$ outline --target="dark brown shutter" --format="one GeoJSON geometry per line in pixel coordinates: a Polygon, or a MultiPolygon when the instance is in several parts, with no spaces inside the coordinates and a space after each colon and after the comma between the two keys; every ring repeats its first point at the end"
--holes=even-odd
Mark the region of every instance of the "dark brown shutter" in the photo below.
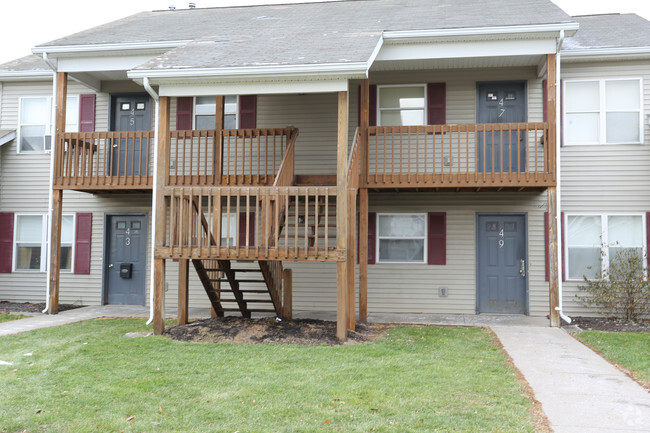
{"type": "Polygon", "coordinates": [[[239,128],[244,129],[256,129],[256,115],[257,95],[243,95],[239,97],[239,128]]]}
{"type": "Polygon", "coordinates": [[[427,124],[429,125],[446,124],[446,83],[427,83],[427,124]]]}
{"type": "Polygon", "coordinates": [[[377,126],[377,85],[369,85],[369,126],[377,126]]]}
{"type": "Polygon", "coordinates": [[[95,110],[96,94],[81,94],[79,102],[79,132],[94,132],[95,126],[95,110]]]}
{"type": "Polygon", "coordinates": [[[0,273],[11,273],[12,269],[13,247],[14,219],[14,213],[10,212],[2,212],[0,215],[0,273]]]}
{"type": "Polygon", "coordinates": [[[377,218],[375,212],[369,212],[368,215],[368,264],[376,264],[376,228],[377,218]]]}
{"type": "Polygon", "coordinates": [[[176,118],[176,130],[191,130],[193,123],[193,97],[177,97],[176,118]]]}
{"type": "Polygon", "coordinates": [[[427,244],[428,264],[433,265],[446,265],[446,213],[442,212],[428,212],[428,235],[427,244]]]}
{"type": "MultiPolygon", "coordinates": [[[[246,246],[247,242],[246,241],[246,212],[239,212],[238,235],[238,245],[240,249],[246,246]]],[[[248,228],[249,232],[248,243],[248,247],[251,247],[255,245],[255,212],[250,212],[249,215],[248,228]]],[[[252,262],[252,260],[239,260],[239,262],[252,262]]]]}
{"type": "Polygon", "coordinates": [[[92,233],[92,213],[77,213],[76,216],[75,243],[75,257],[74,274],[90,274],[91,243],[92,233]]]}
{"type": "Polygon", "coordinates": [[[549,213],[545,211],[544,216],[544,256],[545,262],[544,260],[545,266],[545,281],[550,281],[549,271],[550,273],[549,260],[549,238],[548,234],[549,222],[549,213]]]}

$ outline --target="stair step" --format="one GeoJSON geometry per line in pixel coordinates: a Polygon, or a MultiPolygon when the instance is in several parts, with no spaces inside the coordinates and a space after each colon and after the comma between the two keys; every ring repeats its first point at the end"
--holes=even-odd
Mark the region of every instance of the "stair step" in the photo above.
{"type": "MultiPolygon", "coordinates": [[[[260,300],[256,299],[254,300],[245,300],[242,302],[249,303],[272,303],[272,300],[260,300]]],[[[224,303],[227,302],[236,303],[237,301],[236,299],[232,299],[228,298],[229,299],[217,299],[216,302],[224,303]]]]}
{"type": "MultiPolygon", "coordinates": [[[[230,271],[237,272],[261,272],[261,270],[259,269],[230,269],[230,271]]],[[[204,269],[208,272],[224,272],[225,270],[220,268],[206,269],[208,268],[204,269]]]]}
{"type": "MultiPolygon", "coordinates": [[[[275,310],[263,309],[247,309],[248,312],[252,312],[269,313],[276,313],[276,311],[275,310]]],[[[218,311],[229,312],[240,312],[240,310],[236,308],[223,308],[218,311]]]]}
{"type": "MultiPolygon", "coordinates": [[[[239,283],[266,283],[266,281],[264,280],[254,280],[248,279],[250,280],[243,279],[241,280],[237,279],[236,281],[239,283]]],[[[229,282],[229,280],[227,279],[212,279],[209,281],[216,282],[229,282]]]]}
{"type": "MultiPolygon", "coordinates": [[[[250,289],[251,290],[245,289],[240,289],[239,291],[243,293],[268,293],[268,290],[258,289],[260,290],[250,289]]],[[[217,290],[216,289],[212,292],[226,292],[230,293],[233,291],[230,289],[222,289],[224,288],[217,290]]]]}

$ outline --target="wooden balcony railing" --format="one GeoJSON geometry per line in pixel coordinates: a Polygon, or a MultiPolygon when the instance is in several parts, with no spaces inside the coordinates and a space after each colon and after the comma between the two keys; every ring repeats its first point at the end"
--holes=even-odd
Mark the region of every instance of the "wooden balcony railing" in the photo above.
{"type": "Polygon", "coordinates": [[[152,155],[154,131],[142,131],[138,132],[95,132],[65,133],[58,135],[55,149],[54,186],[59,188],[96,190],[117,189],[133,190],[146,189],[151,189],[152,185],[153,159],[152,155]]]}
{"type": "Polygon", "coordinates": [[[421,187],[545,187],[555,184],[553,151],[548,142],[548,123],[511,123],[507,124],[481,124],[381,127],[369,127],[369,145],[361,181],[370,188],[421,187]]]}
{"type": "Polygon", "coordinates": [[[336,249],[335,233],[336,209],[336,187],[164,187],[164,193],[168,216],[168,228],[163,246],[156,248],[156,256],[164,258],[266,260],[302,260],[335,261],[345,253],[336,249]],[[203,230],[202,221],[208,221],[210,231],[203,230]],[[200,203],[201,212],[196,211],[196,203],[200,203]]]}
{"type": "Polygon", "coordinates": [[[169,171],[168,186],[207,186],[226,185],[237,186],[272,185],[288,146],[296,139],[298,131],[292,127],[285,128],[221,130],[221,137],[217,136],[218,132],[214,130],[187,130],[171,131],[169,171]]]}

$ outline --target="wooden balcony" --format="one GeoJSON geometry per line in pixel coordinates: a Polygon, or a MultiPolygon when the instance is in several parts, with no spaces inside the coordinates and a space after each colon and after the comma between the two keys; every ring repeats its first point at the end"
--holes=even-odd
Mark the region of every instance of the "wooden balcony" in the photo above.
{"type": "Polygon", "coordinates": [[[462,190],[541,189],[555,185],[554,162],[554,150],[548,145],[548,123],[514,123],[510,124],[485,124],[377,127],[369,127],[368,147],[362,166],[362,186],[375,189],[396,188],[453,188],[462,190]]]}
{"type": "Polygon", "coordinates": [[[336,248],[336,187],[297,187],[293,186],[257,187],[165,187],[163,192],[168,220],[163,245],[155,249],[156,258],[186,259],[336,261],[345,255],[336,248]]]}
{"type": "Polygon", "coordinates": [[[153,183],[153,171],[152,158],[154,131],[142,131],[138,132],[98,132],[64,133],[57,136],[54,171],[54,189],[69,189],[89,191],[134,191],[151,190],[153,183]]]}

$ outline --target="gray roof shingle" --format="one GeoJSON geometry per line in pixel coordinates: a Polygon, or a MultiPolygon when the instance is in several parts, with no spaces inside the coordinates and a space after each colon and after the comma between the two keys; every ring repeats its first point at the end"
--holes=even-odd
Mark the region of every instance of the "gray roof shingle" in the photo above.
{"type": "Polygon", "coordinates": [[[605,14],[603,15],[589,15],[572,17],[579,23],[579,31],[573,36],[565,40],[561,51],[581,50],[599,48],[650,47],[650,22],[635,14],[605,14]]]}

